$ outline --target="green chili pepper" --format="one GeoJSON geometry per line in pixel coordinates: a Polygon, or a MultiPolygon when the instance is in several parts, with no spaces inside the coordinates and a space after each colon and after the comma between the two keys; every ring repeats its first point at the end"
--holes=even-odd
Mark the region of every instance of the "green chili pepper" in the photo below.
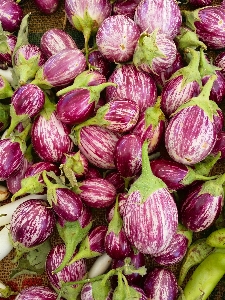
{"type": "Polygon", "coordinates": [[[220,228],[222,229],[219,229],[213,232],[207,237],[206,242],[209,246],[219,248],[225,248],[225,228],[220,228]]]}

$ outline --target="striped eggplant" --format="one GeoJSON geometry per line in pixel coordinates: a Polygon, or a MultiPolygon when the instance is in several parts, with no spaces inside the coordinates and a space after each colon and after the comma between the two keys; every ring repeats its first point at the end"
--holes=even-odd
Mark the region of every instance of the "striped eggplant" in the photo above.
{"type": "Polygon", "coordinates": [[[120,173],[115,170],[113,170],[111,171],[106,173],[105,177],[104,178],[106,179],[115,186],[117,193],[121,193],[124,192],[125,184],[124,178],[120,175],[120,173]]]}
{"type": "Polygon", "coordinates": [[[149,299],[166,300],[176,300],[178,295],[178,284],[175,275],[170,270],[162,268],[158,268],[156,267],[148,273],[144,283],[144,290],[146,294],[149,299]]]}
{"type": "Polygon", "coordinates": [[[53,288],[59,295],[59,291],[62,297],[68,300],[71,299],[76,299],[80,292],[83,285],[78,285],[66,286],[62,287],[62,284],[67,282],[81,280],[84,278],[87,272],[87,268],[86,263],[84,259],[79,260],[70,265],[66,266],[61,271],[56,274],[54,271],[61,263],[66,252],[66,248],[64,244],[56,244],[50,251],[46,259],[46,263],[45,267],[48,280],[53,288]]]}
{"type": "MultiPolygon", "coordinates": [[[[7,80],[1,75],[0,76],[0,99],[10,98],[13,94],[13,91],[11,86],[7,80]]],[[[4,105],[0,103],[1,107],[0,108],[2,111],[2,108],[4,105]]],[[[1,125],[0,127],[1,129],[1,125]]]]}
{"type": "Polygon", "coordinates": [[[224,131],[220,131],[222,132],[218,133],[217,139],[215,144],[211,153],[213,155],[218,155],[216,154],[220,153],[220,157],[221,159],[225,158],[225,133],[224,131]]]}
{"type": "Polygon", "coordinates": [[[153,73],[158,75],[162,72],[164,72],[167,68],[171,67],[175,60],[176,59],[177,49],[174,41],[167,37],[165,34],[161,33],[157,29],[150,33],[145,33],[147,32],[142,33],[136,45],[133,57],[133,62],[135,66],[139,69],[152,74],[153,73]]]}
{"type": "Polygon", "coordinates": [[[63,154],[69,152],[73,149],[73,143],[69,136],[70,131],[57,117],[56,112],[53,111],[48,117],[44,114],[39,114],[34,121],[32,126],[31,137],[32,144],[35,151],[40,158],[45,161],[52,162],[59,162],[61,159],[63,154]]]}
{"type": "Polygon", "coordinates": [[[149,107],[154,105],[156,103],[157,93],[156,85],[154,81],[150,75],[144,72],[138,71],[134,65],[128,64],[116,68],[111,75],[108,80],[113,83],[117,84],[117,87],[110,86],[106,88],[106,100],[108,101],[121,99],[125,99],[134,100],[138,104],[140,113],[144,111],[149,107]]]}
{"type": "MultiPolygon", "coordinates": [[[[10,106],[5,104],[1,104],[0,102],[0,132],[4,131],[9,125],[10,123],[10,106]]],[[[1,78],[0,80],[1,82],[1,78]]]]}
{"type": "Polygon", "coordinates": [[[80,298],[81,296],[81,300],[112,300],[112,289],[111,289],[109,281],[108,281],[103,285],[102,286],[101,281],[97,281],[93,282],[87,283],[82,287],[80,298]]]}
{"type": "Polygon", "coordinates": [[[184,257],[186,253],[188,248],[192,242],[192,231],[186,229],[183,225],[179,223],[177,232],[174,236],[170,244],[166,249],[156,256],[153,257],[153,260],[157,263],[164,266],[167,266],[175,264],[181,261],[184,257]]]}
{"type": "Polygon", "coordinates": [[[25,84],[30,80],[34,79],[35,76],[40,67],[45,63],[46,59],[39,46],[31,44],[25,44],[27,45],[23,45],[17,49],[13,57],[14,61],[13,68],[17,77],[18,77],[19,83],[21,85],[25,84]]]}
{"type": "Polygon", "coordinates": [[[89,64],[95,68],[98,71],[106,77],[108,77],[111,72],[113,68],[113,63],[108,61],[101,53],[99,50],[94,50],[90,52],[88,56],[88,60],[89,64]]]}
{"type": "Polygon", "coordinates": [[[198,52],[192,49],[189,49],[191,55],[191,59],[188,66],[181,68],[172,75],[168,80],[164,86],[162,90],[161,97],[161,108],[165,115],[169,116],[173,113],[183,104],[189,101],[190,99],[199,95],[201,86],[201,76],[199,72],[199,63],[200,57],[198,52]]]}
{"type": "Polygon", "coordinates": [[[183,11],[184,16],[187,27],[195,31],[199,38],[201,40],[205,43],[208,48],[213,49],[220,49],[224,48],[225,42],[225,34],[224,29],[222,24],[224,23],[225,19],[225,9],[221,4],[216,6],[208,6],[191,11],[183,11]]]}
{"type": "MultiPolygon", "coordinates": [[[[127,193],[119,193],[118,196],[118,200],[119,204],[118,204],[120,216],[123,217],[124,210],[128,195],[127,193]]],[[[109,210],[106,210],[106,221],[109,223],[112,219],[114,214],[115,208],[115,204],[114,204],[107,209],[109,210]]]]}
{"type": "Polygon", "coordinates": [[[34,79],[31,83],[35,84],[43,88],[49,89],[53,87],[64,86],[69,84],[73,81],[76,76],[85,70],[86,66],[86,61],[85,57],[82,52],[78,49],[64,49],[49,58],[39,69],[36,74],[34,79]]]}
{"type": "Polygon", "coordinates": [[[94,114],[95,107],[100,97],[100,92],[112,83],[103,83],[96,86],[92,86],[88,88],[77,88],[74,90],[68,92],[61,97],[60,98],[57,104],[56,109],[58,119],[64,123],[70,125],[75,125],[84,122],[94,114]]]}
{"type": "Polygon", "coordinates": [[[141,113],[138,121],[136,125],[132,131],[132,133],[141,138],[142,142],[144,142],[147,138],[148,140],[148,152],[151,153],[155,151],[159,145],[163,138],[165,130],[167,123],[167,121],[163,112],[160,107],[160,101],[157,101],[155,105],[146,109],[143,113],[141,113]]]}
{"type": "Polygon", "coordinates": [[[176,1],[172,0],[160,0],[158,1],[144,0],[139,3],[136,9],[134,17],[134,21],[138,24],[142,32],[146,31],[149,33],[153,32],[155,29],[159,29],[163,33],[167,35],[170,39],[174,39],[179,32],[181,24],[181,12],[176,1]]]}
{"type": "Polygon", "coordinates": [[[114,151],[116,143],[121,135],[105,128],[98,126],[93,125],[84,127],[77,131],[73,132],[75,136],[78,147],[82,154],[86,156],[90,163],[100,168],[107,169],[115,169],[114,158],[114,151]]]}
{"type": "Polygon", "coordinates": [[[142,164],[141,152],[142,146],[142,142],[141,138],[137,135],[133,134],[130,133],[125,135],[120,138],[116,144],[114,152],[114,157],[115,165],[117,169],[121,176],[128,179],[132,177],[133,177],[140,172],[142,164]]]}
{"type": "Polygon", "coordinates": [[[89,165],[89,167],[87,173],[85,175],[85,179],[98,178],[102,178],[102,175],[99,168],[95,167],[96,166],[89,165]]]}
{"type": "Polygon", "coordinates": [[[54,274],[59,273],[65,268],[67,268],[68,265],[73,264],[71,261],[73,258],[77,245],[86,237],[92,226],[92,215],[90,210],[84,205],[83,204],[83,209],[81,215],[76,222],[68,222],[63,219],[59,217],[56,224],[59,235],[63,241],[66,247],[64,254],[62,259],[56,268],[53,272],[54,274]],[[71,240],[71,236],[73,237],[71,240]]]}
{"type": "Polygon", "coordinates": [[[112,8],[110,1],[106,0],[94,0],[90,1],[86,0],[82,1],[76,0],[65,0],[65,9],[66,15],[69,21],[77,30],[82,32],[84,37],[86,54],[87,56],[89,51],[88,46],[88,42],[91,34],[96,34],[99,27],[106,18],[110,16],[112,8]]]}
{"type": "Polygon", "coordinates": [[[148,299],[144,291],[141,287],[137,286],[135,286],[131,285],[132,288],[137,291],[139,295],[138,294],[138,298],[135,299],[144,300],[148,300],[148,299]]]}
{"type": "Polygon", "coordinates": [[[87,259],[97,257],[105,253],[105,246],[104,242],[108,227],[104,225],[99,225],[92,229],[85,238],[84,238],[79,247],[79,249],[73,258],[70,263],[71,263],[78,260],[83,258],[87,259]]]}
{"type": "Polygon", "coordinates": [[[225,51],[222,51],[218,54],[217,54],[214,60],[214,65],[220,68],[220,71],[224,77],[225,75],[225,51]]]}
{"type": "Polygon", "coordinates": [[[216,220],[219,216],[222,210],[224,203],[224,192],[222,186],[224,182],[225,178],[224,174],[215,179],[207,182],[201,183],[196,186],[189,192],[187,196],[184,200],[181,205],[180,212],[181,221],[184,226],[191,230],[195,232],[199,232],[204,230],[210,227],[216,220]]]}
{"type": "Polygon", "coordinates": [[[203,181],[210,180],[215,177],[207,177],[215,163],[216,163],[217,159],[213,159],[209,161],[207,160],[205,164],[203,161],[197,164],[193,167],[188,166],[170,159],[159,158],[151,161],[150,163],[153,174],[164,181],[169,189],[173,191],[174,190],[178,190],[183,188],[189,185],[198,180],[203,181]],[[204,163],[204,173],[200,172],[201,165],[203,166],[204,163]],[[198,169],[197,166],[198,165],[198,169]]]}
{"type": "Polygon", "coordinates": [[[116,132],[123,133],[130,131],[136,124],[138,120],[139,114],[139,108],[136,102],[132,100],[124,99],[117,100],[112,100],[107,103],[99,108],[96,112],[95,116],[89,119],[83,123],[76,126],[75,130],[82,128],[84,126],[95,125],[102,126],[116,132]]]}
{"type": "Polygon", "coordinates": [[[24,248],[30,248],[37,247],[49,238],[52,233],[56,223],[54,213],[52,209],[48,207],[46,202],[41,200],[36,199],[32,199],[26,201],[19,205],[13,213],[12,218],[10,224],[10,235],[15,248],[17,248],[17,245],[21,245],[18,249],[20,252],[20,247],[24,248]]]}
{"type": "Polygon", "coordinates": [[[45,101],[45,97],[44,93],[38,86],[31,84],[26,84],[16,89],[11,98],[10,112],[11,120],[9,128],[7,130],[8,137],[11,133],[16,127],[20,122],[24,122],[36,116],[42,109],[44,105],[45,101]]]}
{"type": "Polygon", "coordinates": [[[94,178],[90,179],[86,179],[81,182],[78,183],[77,188],[76,186],[72,189],[77,193],[78,193],[83,203],[90,207],[101,208],[108,207],[114,203],[116,199],[116,188],[110,182],[103,178],[94,178]]]}
{"type": "Polygon", "coordinates": [[[48,300],[57,300],[58,295],[56,295],[58,294],[49,288],[50,287],[44,286],[33,286],[29,287],[22,289],[18,295],[16,296],[15,300],[27,300],[31,299],[48,300]]]}
{"type": "Polygon", "coordinates": [[[7,32],[2,31],[2,28],[0,24],[0,30],[3,35],[3,36],[1,39],[2,46],[4,44],[5,47],[4,48],[0,50],[0,62],[5,65],[8,66],[12,67],[12,56],[17,40],[17,36],[13,34],[7,32]]]}
{"type": "Polygon", "coordinates": [[[199,96],[193,98],[186,103],[179,107],[174,116],[170,120],[165,133],[165,146],[171,158],[176,161],[188,165],[193,165],[203,160],[209,155],[213,148],[216,141],[217,134],[214,119],[214,115],[217,115],[218,105],[213,101],[209,100],[209,96],[211,88],[216,76],[212,75],[203,88],[199,96]]]}
{"type": "Polygon", "coordinates": [[[0,21],[2,25],[4,31],[13,32],[19,29],[23,16],[23,11],[19,4],[14,1],[8,0],[2,0],[0,4],[0,21]]]}
{"type": "Polygon", "coordinates": [[[45,56],[46,58],[50,58],[52,56],[56,54],[60,51],[64,49],[77,49],[77,45],[73,39],[68,33],[61,29],[57,28],[51,28],[44,32],[41,38],[40,43],[40,48],[42,52],[45,56]]]}
{"type": "Polygon", "coordinates": [[[38,10],[42,13],[46,15],[49,15],[55,13],[59,6],[59,0],[34,0],[34,3],[38,10]]]}
{"type": "Polygon", "coordinates": [[[44,171],[42,174],[44,182],[47,188],[47,200],[54,211],[59,217],[64,219],[66,221],[73,222],[78,220],[78,219],[81,215],[83,207],[83,205],[80,197],[69,188],[67,186],[60,182],[60,180],[57,176],[56,178],[54,173],[44,171]],[[51,179],[55,179],[56,183],[51,182],[51,179]]]}
{"type": "Polygon", "coordinates": [[[175,202],[164,182],[160,179],[154,176],[151,170],[148,155],[148,144],[146,140],[142,147],[142,173],[138,179],[132,184],[128,192],[129,195],[125,207],[123,218],[125,232],[132,245],[133,245],[141,252],[145,254],[155,255],[167,248],[177,230],[178,222],[178,214],[175,202]]]}
{"type": "Polygon", "coordinates": [[[139,27],[133,20],[128,17],[124,15],[115,15],[107,18],[103,21],[99,28],[97,32],[96,38],[96,42],[98,49],[102,54],[105,57],[110,61],[119,63],[120,62],[126,62],[131,60],[133,56],[135,48],[139,38],[141,32],[139,27]]]}
{"type": "Polygon", "coordinates": [[[189,0],[189,3],[194,7],[199,7],[210,6],[212,4],[212,0],[189,0]]]}
{"type": "Polygon", "coordinates": [[[125,15],[132,19],[134,18],[135,11],[137,6],[140,2],[140,0],[118,0],[113,3],[113,7],[112,11],[114,15],[121,14],[125,15]]]}

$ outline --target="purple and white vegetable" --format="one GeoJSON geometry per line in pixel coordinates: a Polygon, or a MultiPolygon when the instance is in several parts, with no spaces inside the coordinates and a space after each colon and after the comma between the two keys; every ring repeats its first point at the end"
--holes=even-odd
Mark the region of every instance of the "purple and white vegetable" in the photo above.
{"type": "Polygon", "coordinates": [[[102,54],[105,57],[110,61],[119,63],[120,62],[126,62],[131,60],[137,43],[141,32],[137,24],[130,18],[123,15],[114,15],[116,16],[111,16],[105,19],[99,28],[97,32],[96,38],[96,42],[98,49],[102,54]]]}
{"type": "Polygon", "coordinates": [[[89,161],[91,163],[95,166],[105,169],[115,169],[114,158],[114,152],[115,146],[120,136],[121,135],[112,131],[102,127],[93,125],[84,127],[79,131],[74,133],[76,137],[78,148],[80,149],[81,153],[85,155],[89,161]]]}
{"type": "Polygon", "coordinates": [[[114,170],[112,171],[111,171],[107,173],[106,174],[104,178],[106,179],[115,186],[117,193],[122,193],[124,191],[125,185],[124,179],[120,174],[120,173],[115,170],[114,170]]]}
{"type": "Polygon", "coordinates": [[[35,5],[41,13],[48,15],[49,14],[53,14],[57,9],[59,5],[59,0],[34,0],[34,3],[35,5]]]}
{"type": "Polygon", "coordinates": [[[23,16],[23,11],[19,4],[17,3],[13,0],[2,0],[0,4],[0,21],[2,25],[4,31],[13,32],[19,29],[23,16]]]}
{"type": "Polygon", "coordinates": [[[32,287],[25,288],[16,296],[15,300],[27,300],[31,299],[48,300],[56,300],[58,296],[57,293],[56,293],[48,287],[46,286],[30,286],[32,287]]]}
{"type": "Polygon", "coordinates": [[[212,0],[189,0],[189,2],[192,6],[199,7],[210,6],[212,4],[212,0]]]}
{"type": "MultiPolygon", "coordinates": [[[[118,206],[119,212],[121,217],[123,217],[124,210],[128,195],[127,193],[119,193],[118,196],[118,203],[119,201],[118,206]]],[[[115,205],[114,203],[111,207],[110,206],[106,212],[106,220],[108,223],[112,220],[114,213],[115,209],[115,205]]]]}
{"type": "Polygon", "coordinates": [[[116,84],[116,87],[110,86],[106,88],[106,97],[107,101],[122,99],[127,99],[134,100],[138,104],[140,113],[144,111],[149,107],[154,105],[156,103],[157,93],[156,85],[152,77],[148,74],[144,72],[140,71],[133,65],[127,64],[122,66],[115,69],[109,78],[109,81],[116,84]]]}
{"type": "Polygon", "coordinates": [[[35,84],[41,87],[49,89],[53,87],[63,86],[71,83],[77,75],[84,71],[86,67],[86,61],[85,57],[82,52],[78,49],[65,49],[60,51],[56,54],[50,57],[40,68],[37,72],[34,79],[31,83],[35,84]]]}
{"type": "Polygon", "coordinates": [[[211,153],[213,155],[217,155],[220,151],[220,157],[222,160],[225,156],[225,133],[224,131],[220,131],[222,132],[218,133],[217,139],[213,149],[211,153]]]}
{"type": "Polygon", "coordinates": [[[91,179],[86,179],[79,183],[78,182],[78,187],[74,187],[74,189],[79,195],[81,199],[86,205],[90,207],[101,208],[108,207],[114,203],[116,199],[116,190],[115,188],[110,182],[103,178],[93,178],[91,179]]]}
{"type": "Polygon", "coordinates": [[[135,13],[134,20],[140,27],[142,32],[146,31],[149,33],[153,32],[155,29],[159,29],[159,32],[166,34],[172,41],[179,32],[181,24],[182,19],[181,18],[181,12],[176,1],[172,0],[160,0],[158,1],[144,0],[139,3],[136,9],[135,13]]]}
{"type": "Polygon", "coordinates": [[[88,60],[89,64],[102,74],[107,77],[110,73],[112,69],[113,65],[113,64],[106,59],[101,53],[99,50],[94,50],[90,52],[88,56],[88,60]]]}
{"type": "Polygon", "coordinates": [[[111,289],[109,281],[105,282],[107,283],[103,285],[102,286],[101,281],[93,281],[95,282],[85,283],[81,291],[81,300],[97,300],[95,299],[104,300],[112,300],[112,289],[111,289]]]}
{"type": "Polygon", "coordinates": [[[129,190],[129,195],[126,204],[123,218],[125,233],[132,244],[141,252],[148,254],[155,255],[167,248],[177,230],[178,220],[178,214],[175,202],[165,184],[162,180],[154,176],[151,170],[148,155],[148,144],[146,140],[142,147],[142,173],[138,179],[132,184],[129,190]]]}
{"type": "Polygon", "coordinates": [[[223,51],[216,55],[214,62],[214,65],[220,68],[220,72],[224,75],[222,76],[225,76],[225,51],[223,51]]]}
{"type": "Polygon", "coordinates": [[[144,283],[144,290],[146,294],[149,299],[168,300],[176,300],[178,295],[178,284],[175,275],[169,270],[162,268],[155,268],[148,273],[144,283]]]}
{"type": "Polygon", "coordinates": [[[12,56],[17,40],[17,36],[13,34],[8,33],[3,31],[3,35],[5,35],[5,41],[3,41],[3,38],[1,42],[5,44],[5,48],[0,51],[0,62],[4,64],[6,64],[6,66],[12,66],[12,56]]]}
{"type": "Polygon", "coordinates": [[[113,10],[112,10],[114,15],[120,14],[125,15],[131,18],[132,20],[134,17],[135,11],[137,6],[140,2],[140,0],[118,0],[113,3],[113,10]]]}

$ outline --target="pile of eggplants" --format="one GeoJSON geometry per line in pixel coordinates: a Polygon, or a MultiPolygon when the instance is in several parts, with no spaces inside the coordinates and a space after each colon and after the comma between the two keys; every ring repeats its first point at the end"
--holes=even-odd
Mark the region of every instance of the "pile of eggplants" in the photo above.
{"type": "MultiPolygon", "coordinates": [[[[182,300],[207,299],[225,273],[225,232],[224,199],[225,174],[214,174],[214,166],[223,162],[225,151],[224,115],[221,106],[225,100],[225,38],[223,24],[225,20],[225,5],[208,1],[192,0],[182,9],[175,0],[82,0],[49,1],[35,0],[34,4],[39,13],[54,17],[54,13],[63,6],[67,20],[76,32],[83,34],[84,44],[81,50],[74,39],[65,29],[51,28],[42,33],[39,45],[31,44],[28,39],[30,14],[24,15],[23,1],[1,0],[0,8],[0,180],[11,195],[11,202],[16,202],[24,195],[26,200],[14,207],[8,230],[8,241],[15,252],[14,262],[18,262],[25,254],[39,248],[56,233],[60,238],[60,243],[54,244],[45,259],[45,273],[49,281],[49,287],[40,286],[23,289],[15,299],[47,299],[118,300],[133,299],[182,300]],[[105,216],[98,225],[98,215],[105,216]],[[195,233],[201,234],[205,237],[201,240],[195,233]],[[217,57],[210,56],[216,49],[217,57]],[[91,259],[96,259],[91,267],[91,259]]],[[[8,298],[10,291],[6,289],[0,289],[0,295],[8,298]]]]}

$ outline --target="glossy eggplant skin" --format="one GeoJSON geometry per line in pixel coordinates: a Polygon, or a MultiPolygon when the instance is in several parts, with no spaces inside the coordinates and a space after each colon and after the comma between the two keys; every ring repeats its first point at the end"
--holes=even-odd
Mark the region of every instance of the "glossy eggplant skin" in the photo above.
{"type": "Polygon", "coordinates": [[[13,32],[19,29],[23,16],[23,11],[19,4],[14,1],[8,0],[2,0],[0,4],[0,21],[2,24],[2,25],[4,31],[13,32]]]}
{"type": "Polygon", "coordinates": [[[16,296],[15,300],[27,300],[31,299],[48,300],[56,300],[58,296],[57,293],[52,290],[48,287],[44,286],[30,286],[32,287],[25,288],[16,296]]]}
{"type": "Polygon", "coordinates": [[[47,15],[52,14],[58,9],[59,4],[59,0],[34,0],[34,2],[36,6],[42,13],[47,15]]]}

